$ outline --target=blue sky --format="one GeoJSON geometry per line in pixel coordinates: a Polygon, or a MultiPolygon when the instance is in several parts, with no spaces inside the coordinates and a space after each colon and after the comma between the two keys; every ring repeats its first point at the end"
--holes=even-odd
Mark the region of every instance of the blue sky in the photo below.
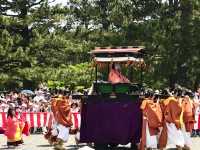
{"type": "Polygon", "coordinates": [[[61,3],[64,4],[68,1],[66,0],[55,0],[55,2],[53,3],[57,4],[61,3]]]}

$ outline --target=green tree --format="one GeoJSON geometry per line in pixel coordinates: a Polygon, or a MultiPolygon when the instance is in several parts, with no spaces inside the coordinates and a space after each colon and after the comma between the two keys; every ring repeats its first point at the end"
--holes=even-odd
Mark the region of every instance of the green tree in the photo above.
{"type": "Polygon", "coordinates": [[[5,0],[0,2],[0,66],[1,64],[0,73],[1,78],[0,80],[1,88],[6,87],[29,86],[35,87],[41,82],[53,81],[58,86],[66,85],[73,87],[80,85],[88,88],[92,81],[89,73],[92,68],[89,62],[91,62],[88,52],[96,46],[113,46],[136,45],[145,45],[147,49],[146,61],[148,66],[148,71],[145,71],[145,83],[156,88],[172,85],[178,83],[189,87],[193,87],[199,83],[199,78],[200,74],[199,65],[200,52],[199,48],[200,16],[200,5],[199,1],[193,0],[167,0],[164,2],[161,0],[125,0],[121,1],[113,0],[69,0],[65,6],[59,5],[50,5],[51,1],[45,0],[5,0]]]}

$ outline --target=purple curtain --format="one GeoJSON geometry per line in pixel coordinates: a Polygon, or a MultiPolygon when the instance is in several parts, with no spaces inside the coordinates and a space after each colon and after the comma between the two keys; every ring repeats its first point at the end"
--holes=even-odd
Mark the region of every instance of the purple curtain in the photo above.
{"type": "Polygon", "coordinates": [[[91,142],[102,144],[116,143],[119,144],[128,144],[129,142],[134,143],[139,143],[141,135],[142,121],[142,113],[140,109],[140,103],[137,99],[137,101],[123,101],[123,99],[117,102],[113,101],[106,101],[90,102],[83,104],[83,106],[81,114],[82,119],[81,120],[80,141],[88,143],[91,142]]]}

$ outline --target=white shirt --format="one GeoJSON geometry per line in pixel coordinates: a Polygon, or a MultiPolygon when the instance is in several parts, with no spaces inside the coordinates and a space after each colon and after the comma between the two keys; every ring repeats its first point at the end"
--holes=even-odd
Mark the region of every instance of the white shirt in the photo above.
{"type": "MultiPolygon", "coordinates": [[[[200,104],[200,94],[199,93],[195,93],[194,102],[198,104],[200,104]]],[[[198,106],[196,110],[196,113],[200,114],[200,106],[198,106]]]]}
{"type": "Polygon", "coordinates": [[[2,103],[0,106],[0,112],[7,112],[9,108],[9,105],[7,104],[2,103]]]}
{"type": "Polygon", "coordinates": [[[43,100],[45,99],[43,95],[38,95],[40,96],[35,96],[33,100],[36,102],[40,102],[38,101],[43,100]]]}
{"type": "Polygon", "coordinates": [[[40,109],[38,105],[37,104],[33,104],[33,110],[31,111],[35,112],[39,112],[40,109]]]}

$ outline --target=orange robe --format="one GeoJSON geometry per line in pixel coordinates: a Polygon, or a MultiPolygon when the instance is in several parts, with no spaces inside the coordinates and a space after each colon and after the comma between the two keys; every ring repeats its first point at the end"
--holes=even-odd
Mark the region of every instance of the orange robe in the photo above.
{"type": "Polygon", "coordinates": [[[180,129],[181,127],[180,117],[182,112],[182,108],[178,101],[174,98],[172,97],[169,101],[166,108],[164,115],[165,116],[165,120],[169,123],[174,123],[177,129],[180,129]]]}
{"type": "Polygon", "coordinates": [[[180,129],[181,127],[181,121],[180,119],[182,111],[182,107],[178,101],[173,97],[170,97],[162,101],[162,109],[164,116],[163,124],[163,128],[159,141],[159,147],[161,148],[165,148],[167,144],[168,135],[167,132],[167,128],[166,123],[174,123],[177,129],[180,129]]]}
{"type": "Polygon", "coordinates": [[[162,113],[161,108],[159,104],[160,103],[155,103],[151,100],[145,99],[142,103],[141,108],[143,111],[143,119],[142,136],[140,149],[143,150],[145,149],[146,145],[146,125],[148,122],[149,131],[151,136],[154,135],[158,135],[159,131],[159,127],[163,126],[162,125],[163,116],[162,113]]]}
{"type": "Polygon", "coordinates": [[[159,148],[161,148],[161,149],[166,147],[167,143],[167,130],[166,121],[164,117],[165,117],[164,113],[166,109],[167,105],[169,101],[169,99],[162,99],[161,101],[160,99],[160,104],[163,116],[163,127],[159,140],[159,148]]]}
{"type": "Polygon", "coordinates": [[[70,111],[71,109],[71,105],[69,104],[69,100],[63,97],[58,97],[60,98],[56,98],[52,100],[51,104],[51,108],[54,115],[55,120],[60,124],[61,124],[66,127],[71,127],[73,123],[72,122],[72,116],[70,111]]]}
{"type": "Polygon", "coordinates": [[[195,106],[193,102],[189,99],[185,98],[182,103],[183,111],[183,121],[185,125],[186,131],[187,132],[192,132],[192,130],[194,126],[195,120],[195,106]]]}

